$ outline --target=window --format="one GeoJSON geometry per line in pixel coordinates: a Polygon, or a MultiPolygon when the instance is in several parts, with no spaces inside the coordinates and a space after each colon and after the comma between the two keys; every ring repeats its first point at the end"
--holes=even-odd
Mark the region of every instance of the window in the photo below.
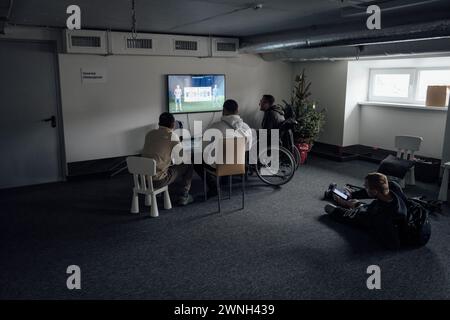
{"type": "Polygon", "coordinates": [[[370,81],[371,85],[369,93],[369,99],[373,101],[406,102],[410,101],[413,96],[412,93],[412,87],[415,75],[415,69],[371,69],[370,81]]]}
{"type": "Polygon", "coordinates": [[[391,102],[418,104],[423,105],[426,99],[427,87],[431,85],[446,85],[450,86],[450,68],[394,68],[390,69],[370,69],[369,98],[370,101],[391,102]]]}
{"type": "Polygon", "coordinates": [[[450,69],[424,69],[418,71],[418,81],[416,95],[416,100],[424,103],[426,99],[427,87],[431,85],[450,85],[450,69]]]}

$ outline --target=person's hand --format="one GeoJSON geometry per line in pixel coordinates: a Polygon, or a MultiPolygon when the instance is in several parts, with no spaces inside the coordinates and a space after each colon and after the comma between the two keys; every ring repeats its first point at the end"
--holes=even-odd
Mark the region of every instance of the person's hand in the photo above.
{"type": "Polygon", "coordinates": [[[350,199],[352,198],[351,193],[352,195],[352,190],[348,187],[344,187],[344,193],[347,194],[348,198],[350,199]]]}
{"type": "Polygon", "coordinates": [[[333,195],[333,198],[336,203],[340,206],[346,208],[352,209],[358,206],[359,205],[358,201],[353,199],[349,200],[345,200],[335,195],[333,195]]]}

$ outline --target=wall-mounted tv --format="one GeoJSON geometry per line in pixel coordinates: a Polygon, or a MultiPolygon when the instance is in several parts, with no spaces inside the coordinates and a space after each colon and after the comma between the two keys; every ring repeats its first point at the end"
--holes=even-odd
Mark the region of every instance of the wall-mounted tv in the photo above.
{"type": "Polygon", "coordinates": [[[207,112],[213,112],[222,111],[223,102],[225,101],[225,75],[217,74],[210,74],[206,75],[168,75],[167,84],[168,82],[168,109],[170,113],[184,113],[207,112]]]}

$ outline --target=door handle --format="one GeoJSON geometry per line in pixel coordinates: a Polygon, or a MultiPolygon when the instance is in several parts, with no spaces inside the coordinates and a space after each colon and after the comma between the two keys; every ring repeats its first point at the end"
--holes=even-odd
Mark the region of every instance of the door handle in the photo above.
{"type": "Polygon", "coordinates": [[[54,115],[49,118],[43,119],[42,118],[42,122],[51,122],[51,127],[54,128],[56,127],[56,118],[54,115]]]}

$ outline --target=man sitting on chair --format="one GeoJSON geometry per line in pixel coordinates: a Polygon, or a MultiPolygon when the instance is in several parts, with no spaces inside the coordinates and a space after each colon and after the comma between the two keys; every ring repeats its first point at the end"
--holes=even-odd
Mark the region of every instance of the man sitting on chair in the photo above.
{"type": "Polygon", "coordinates": [[[159,128],[148,132],[145,138],[145,142],[142,154],[143,157],[155,159],[156,165],[156,174],[153,179],[155,188],[160,188],[166,185],[169,185],[175,182],[180,182],[182,186],[181,194],[178,200],[178,205],[186,205],[194,202],[193,197],[189,194],[193,172],[193,166],[189,164],[172,165],[172,160],[171,156],[173,148],[180,143],[180,139],[173,131],[175,124],[174,116],[167,112],[163,112],[159,118],[159,128]]]}
{"type": "MultiPolygon", "coordinates": [[[[208,129],[215,129],[219,130],[222,134],[224,138],[244,137],[246,141],[246,151],[250,148],[252,144],[252,133],[251,129],[242,119],[239,114],[239,109],[238,104],[235,100],[229,99],[224,102],[223,106],[223,110],[221,120],[212,124],[208,129]]],[[[211,196],[217,194],[216,185],[214,177],[207,175],[207,181],[208,189],[211,196]]],[[[200,177],[203,178],[203,167],[208,165],[204,163],[201,165],[194,165],[195,170],[200,177]]]]}

